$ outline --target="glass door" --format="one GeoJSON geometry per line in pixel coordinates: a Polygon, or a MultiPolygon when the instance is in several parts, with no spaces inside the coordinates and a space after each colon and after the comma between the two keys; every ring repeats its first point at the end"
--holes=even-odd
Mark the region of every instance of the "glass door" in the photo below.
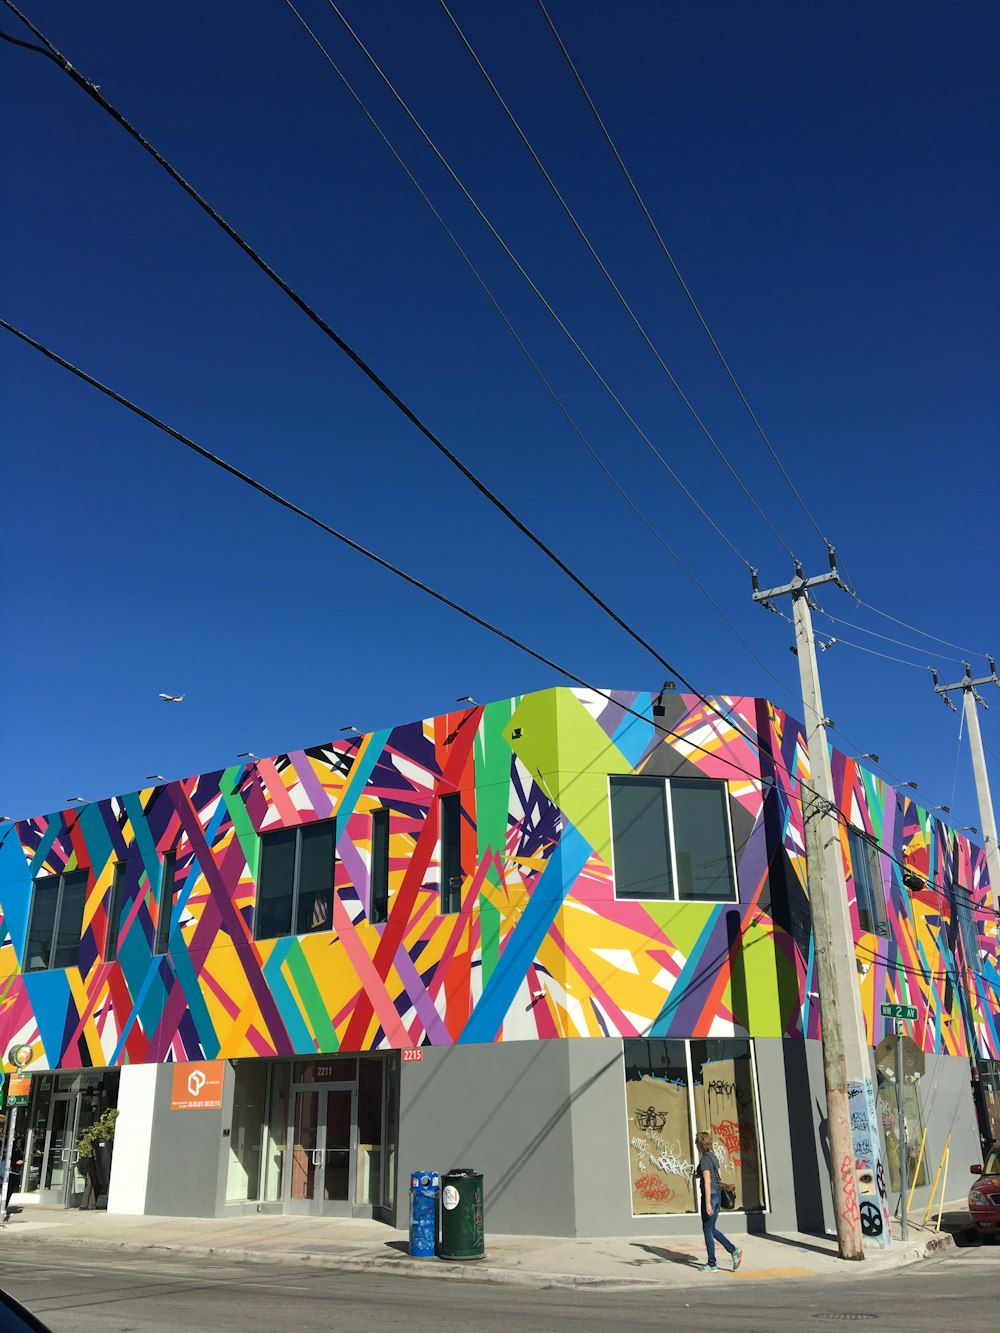
{"type": "Polygon", "coordinates": [[[289,1101],[284,1201],[287,1212],[312,1214],[351,1215],[356,1161],[356,1090],[354,1084],[293,1084],[289,1101]]]}
{"type": "Polygon", "coordinates": [[[67,1178],[70,1173],[71,1151],[75,1143],[73,1132],[73,1123],[75,1116],[75,1095],[71,1093],[55,1092],[52,1097],[43,1151],[40,1185],[40,1203],[58,1206],[64,1205],[67,1178]]]}

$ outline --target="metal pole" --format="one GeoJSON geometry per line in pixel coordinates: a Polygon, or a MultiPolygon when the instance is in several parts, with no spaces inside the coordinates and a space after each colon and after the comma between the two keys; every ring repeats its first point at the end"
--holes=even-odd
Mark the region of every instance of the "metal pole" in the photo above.
{"type": "Polygon", "coordinates": [[[3,1196],[2,1201],[4,1206],[0,1210],[0,1219],[6,1220],[7,1203],[10,1196],[10,1169],[16,1130],[17,1117],[19,1109],[16,1105],[10,1108],[7,1125],[7,1132],[4,1156],[3,1196]]]}
{"type": "Polygon", "coordinates": [[[904,1063],[903,1026],[901,1019],[895,1022],[896,1042],[896,1078],[899,1166],[900,1201],[901,1207],[901,1237],[904,1242],[908,1239],[907,1189],[908,1185],[907,1173],[908,1169],[905,1108],[904,1063]]]}

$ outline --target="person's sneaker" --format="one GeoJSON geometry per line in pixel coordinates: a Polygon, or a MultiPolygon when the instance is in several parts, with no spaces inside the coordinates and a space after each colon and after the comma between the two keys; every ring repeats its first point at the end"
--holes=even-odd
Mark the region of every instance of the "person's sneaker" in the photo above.
{"type": "Polygon", "coordinates": [[[719,1272],[717,1265],[706,1263],[698,1266],[698,1271],[705,1272],[715,1273],[719,1272]]]}
{"type": "Polygon", "coordinates": [[[732,1253],[732,1268],[734,1272],[739,1269],[743,1258],[743,1250],[738,1248],[732,1253]]]}

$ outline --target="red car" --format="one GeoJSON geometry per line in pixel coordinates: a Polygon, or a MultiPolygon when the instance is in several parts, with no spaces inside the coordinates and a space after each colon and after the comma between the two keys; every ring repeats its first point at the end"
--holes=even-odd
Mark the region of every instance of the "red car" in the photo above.
{"type": "Polygon", "coordinates": [[[971,1172],[979,1177],[971,1189],[968,1198],[968,1207],[972,1222],[980,1233],[1000,1233],[1000,1145],[995,1145],[984,1166],[979,1164],[970,1167],[971,1172]]]}

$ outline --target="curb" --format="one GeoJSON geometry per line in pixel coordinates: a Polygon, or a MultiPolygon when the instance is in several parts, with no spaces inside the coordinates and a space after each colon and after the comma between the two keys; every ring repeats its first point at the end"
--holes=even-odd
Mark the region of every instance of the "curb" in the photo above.
{"type": "MultiPolygon", "coordinates": [[[[664,1284],[645,1278],[603,1276],[488,1267],[481,1263],[459,1264],[377,1255],[336,1256],[317,1252],[261,1251],[168,1243],[116,1241],[85,1237],[56,1238],[54,1243],[85,1249],[131,1253],[161,1252],[187,1257],[211,1257],[237,1263],[319,1267],[328,1271],[350,1273],[375,1271],[391,1275],[549,1289],[587,1288],[592,1290],[643,1289],[664,1289],[664,1284]]],[[[6,1237],[18,1244],[40,1239],[39,1232],[8,1233],[6,1237]]]]}
{"type": "MultiPolygon", "coordinates": [[[[44,1235],[58,1228],[32,1229],[25,1232],[5,1230],[3,1238],[16,1244],[44,1240],[69,1247],[133,1254],[158,1252],[192,1258],[211,1258],[234,1263],[320,1268],[332,1272],[354,1273],[375,1271],[381,1274],[541,1289],[586,1289],[600,1291],[640,1289],[666,1291],[702,1284],[693,1276],[664,1282],[642,1277],[574,1274],[525,1269],[491,1267],[483,1263],[451,1263],[412,1258],[402,1254],[331,1254],[318,1251],[259,1250],[163,1242],[122,1241],[93,1237],[44,1235]]],[[[846,1265],[834,1258],[830,1278],[850,1267],[852,1277],[870,1277],[920,1262],[958,1248],[951,1233],[935,1233],[918,1245],[903,1251],[869,1253],[863,1266],[846,1265]]],[[[825,1276],[820,1269],[808,1276],[825,1276]]]]}

